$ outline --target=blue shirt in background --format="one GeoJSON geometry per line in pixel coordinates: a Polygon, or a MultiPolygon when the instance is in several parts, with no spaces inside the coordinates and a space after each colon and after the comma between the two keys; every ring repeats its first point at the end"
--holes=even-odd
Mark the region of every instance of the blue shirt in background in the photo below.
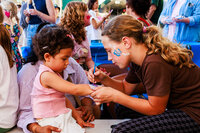
{"type": "MultiPolygon", "coordinates": [[[[184,41],[196,42],[200,42],[200,0],[186,0],[186,1],[182,6],[180,9],[179,14],[181,16],[183,16],[189,18],[190,22],[189,24],[183,23],[176,23],[176,27],[175,32],[173,39],[174,40],[178,43],[180,43],[184,41]]],[[[177,0],[168,0],[161,14],[160,19],[160,21],[162,17],[169,17],[171,16],[175,5],[177,0]]],[[[170,25],[166,24],[163,29],[163,33],[167,38],[169,27],[169,26],[170,25]]]]}

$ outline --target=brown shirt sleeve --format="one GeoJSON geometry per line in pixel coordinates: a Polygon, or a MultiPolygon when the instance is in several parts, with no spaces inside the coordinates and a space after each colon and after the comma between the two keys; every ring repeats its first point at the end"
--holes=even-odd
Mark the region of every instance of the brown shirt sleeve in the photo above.
{"type": "Polygon", "coordinates": [[[170,93],[170,91],[172,80],[172,73],[169,68],[168,65],[160,62],[152,62],[150,63],[146,63],[148,64],[144,65],[143,72],[143,80],[145,87],[147,91],[147,94],[151,96],[162,96],[166,95],[170,93]]]}

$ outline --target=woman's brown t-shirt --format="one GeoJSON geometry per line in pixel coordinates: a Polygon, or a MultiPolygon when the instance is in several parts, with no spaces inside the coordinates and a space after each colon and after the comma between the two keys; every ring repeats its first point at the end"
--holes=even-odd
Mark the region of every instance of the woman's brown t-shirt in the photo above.
{"type": "Polygon", "coordinates": [[[185,67],[181,68],[168,64],[159,54],[154,54],[150,55],[146,55],[146,56],[141,67],[131,62],[130,69],[126,78],[126,81],[133,84],[142,82],[149,96],[162,96],[166,95],[170,93],[169,99],[167,107],[169,109],[179,109],[185,112],[186,113],[197,122],[200,124],[200,68],[197,66],[193,68],[189,68],[185,67]]]}

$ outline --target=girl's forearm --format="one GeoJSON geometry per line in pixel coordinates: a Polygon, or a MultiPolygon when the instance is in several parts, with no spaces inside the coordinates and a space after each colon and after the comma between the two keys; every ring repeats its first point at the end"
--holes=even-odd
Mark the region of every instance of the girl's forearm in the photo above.
{"type": "Polygon", "coordinates": [[[90,87],[89,85],[85,84],[75,84],[73,88],[73,91],[71,92],[75,93],[73,95],[83,96],[90,95],[93,91],[90,87]]]}
{"type": "Polygon", "coordinates": [[[75,120],[80,119],[81,119],[80,115],[78,113],[75,108],[69,100],[69,99],[66,98],[66,107],[71,109],[72,111],[72,116],[75,120]]]}

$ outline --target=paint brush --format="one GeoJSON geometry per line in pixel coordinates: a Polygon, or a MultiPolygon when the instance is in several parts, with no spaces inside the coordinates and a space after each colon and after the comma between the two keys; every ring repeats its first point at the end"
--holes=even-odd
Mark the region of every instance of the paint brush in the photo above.
{"type": "Polygon", "coordinates": [[[95,57],[94,64],[94,68],[93,75],[95,73],[96,63],[97,53],[95,53],[95,57]]]}

